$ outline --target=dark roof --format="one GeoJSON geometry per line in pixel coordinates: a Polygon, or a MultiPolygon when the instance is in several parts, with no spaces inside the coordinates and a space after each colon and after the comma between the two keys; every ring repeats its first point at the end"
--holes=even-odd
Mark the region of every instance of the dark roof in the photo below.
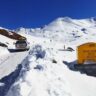
{"type": "Polygon", "coordinates": [[[22,35],[15,33],[17,32],[9,31],[4,29],[0,29],[0,34],[3,35],[12,39],[19,40],[25,40],[27,39],[23,36],[20,36],[22,35]]]}

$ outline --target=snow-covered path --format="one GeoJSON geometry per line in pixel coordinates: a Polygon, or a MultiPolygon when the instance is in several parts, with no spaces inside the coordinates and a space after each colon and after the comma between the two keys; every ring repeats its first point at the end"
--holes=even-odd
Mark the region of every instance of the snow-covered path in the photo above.
{"type": "Polygon", "coordinates": [[[3,56],[1,56],[0,65],[0,69],[3,69],[1,70],[0,71],[0,79],[5,76],[9,75],[11,72],[15,71],[16,67],[22,62],[24,58],[28,55],[28,51],[23,52],[11,53],[8,53],[3,56]]]}

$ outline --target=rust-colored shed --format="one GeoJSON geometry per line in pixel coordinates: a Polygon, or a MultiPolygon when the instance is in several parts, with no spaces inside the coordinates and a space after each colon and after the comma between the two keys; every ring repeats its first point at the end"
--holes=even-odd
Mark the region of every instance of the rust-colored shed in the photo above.
{"type": "Polygon", "coordinates": [[[96,43],[92,42],[88,42],[90,43],[86,43],[81,45],[77,47],[77,54],[78,58],[77,56],[78,60],[78,64],[83,64],[87,61],[91,62],[89,61],[96,62],[96,43]]]}

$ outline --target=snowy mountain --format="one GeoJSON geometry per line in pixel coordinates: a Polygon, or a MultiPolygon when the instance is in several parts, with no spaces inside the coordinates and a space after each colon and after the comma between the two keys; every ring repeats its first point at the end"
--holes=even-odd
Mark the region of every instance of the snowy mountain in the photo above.
{"type": "MultiPolygon", "coordinates": [[[[88,42],[96,42],[96,18],[91,18],[78,20],[76,19],[72,19],[68,17],[60,17],[62,18],[58,18],[49,24],[45,26],[42,28],[35,28],[37,29],[29,28],[22,28],[15,30],[18,33],[22,35],[27,38],[27,39],[30,44],[30,48],[29,52],[12,54],[9,54],[9,56],[15,56],[15,60],[18,60],[18,58],[22,59],[22,64],[21,62],[22,67],[19,72],[19,75],[10,86],[7,86],[7,83],[11,82],[12,81],[4,82],[2,79],[0,93],[4,94],[1,96],[96,96],[96,77],[85,75],[87,74],[82,74],[78,71],[73,71],[67,66],[71,63],[72,65],[77,59],[77,54],[76,50],[77,46],[83,43],[88,42]],[[74,51],[64,51],[62,50],[69,48],[67,47],[71,47],[74,51]],[[6,89],[5,85],[6,85],[8,90],[4,90],[6,89]],[[3,92],[6,91],[6,94],[3,92]],[[17,58],[16,54],[18,54],[17,58]],[[26,56],[23,55],[25,54],[26,56]]],[[[13,78],[14,74],[13,76],[10,76],[10,78],[13,78]]],[[[19,62],[14,62],[16,63],[18,63],[19,62]]],[[[15,74],[15,73],[16,72],[12,73],[15,74]]]]}
{"type": "Polygon", "coordinates": [[[30,34],[34,36],[43,37],[51,39],[57,41],[63,42],[69,44],[67,43],[72,44],[74,44],[75,41],[75,44],[82,43],[82,41],[85,42],[83,41],[88,41],[90,38],[93,42],[95,37],[94,35],[96,35],[95,33],[96,29],[96,18],[94,17],[95,18],[83,19],[79,20],[75,19],[72,19],[68,17],[60,17],[62,18],[58,18],[49,24],[42,28],[31,29],[25,28],[21,28],[18,30],[16,31],[22,33],[30,34]]]}

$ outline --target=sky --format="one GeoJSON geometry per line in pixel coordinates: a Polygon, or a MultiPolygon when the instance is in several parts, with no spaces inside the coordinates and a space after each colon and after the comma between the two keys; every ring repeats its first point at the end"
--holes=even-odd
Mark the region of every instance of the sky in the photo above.
{"type": "Polygon", "coordinates": [[[87,18],[94,17],[96,16],[96,0],[0,0],[0,26],[3,27],[10,29],[15,29],[20,27],[31,28],[41,27],[48,24],[54,20],[59,17],[69,17],[77,19],[87,18]]]}

